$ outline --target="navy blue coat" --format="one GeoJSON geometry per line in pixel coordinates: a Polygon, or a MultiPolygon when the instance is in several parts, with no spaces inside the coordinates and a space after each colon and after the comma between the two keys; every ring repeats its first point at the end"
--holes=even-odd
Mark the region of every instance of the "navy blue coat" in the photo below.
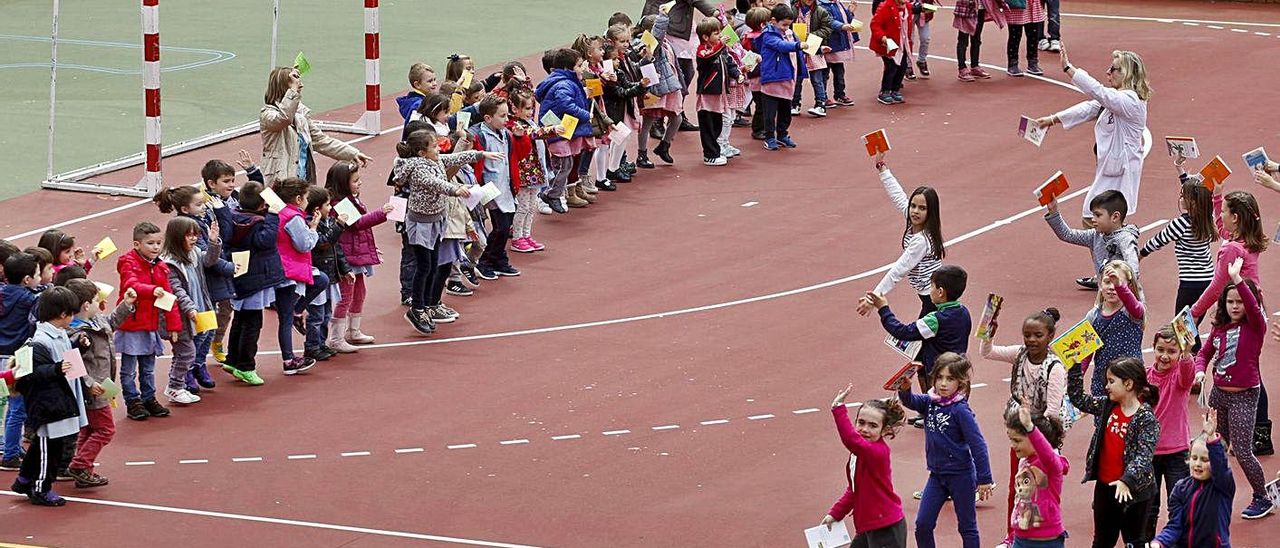
{"type": "Polygon", "coordinates": [[[231,216],[232,223],[228,223],[229,237],[224,238],[224,248],[230,252],[250,251],[248,271],[241,276],[233,278],[235,298],[244,299],[264,289],[270,288],[280,284],[286,279],[277,246],[277,236],[279,221],[277,214],[267,213],[262,215],[237,209],[231,216]]]}

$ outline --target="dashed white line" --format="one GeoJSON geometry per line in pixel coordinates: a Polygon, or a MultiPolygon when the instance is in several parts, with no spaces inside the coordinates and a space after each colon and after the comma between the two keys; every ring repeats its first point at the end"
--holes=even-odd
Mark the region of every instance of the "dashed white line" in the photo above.
{"type": "Polygon", "coordinates": [[[153,461],[127,461],[124,466],[140,466],[153,465],[156,463],[153,461]]]}
{"type": "Polygon", "coordinates": [[[1271,36],[1271,34],[1270,33],[1262,32],[1254,32],[1255,35],[1262,36],[1271,36]]]}
{"type": "Polygon", "coordinates": [[[340,453],[340,456],[345,457],[371,456],[371,452],[367,451],[358,451],[354,452],[346,452],[340,453]]]}
{"type": "Polygon", "coordinates": [[[768,419],[775,418],[775,415],[771,414],[762,414],[758,415],[748,416],[748,420],[763,420],[768,419]]]}
{"type": "Polygon", "coordinates": [[[1230,29],[1232,32],[1243,33],[1247,33],[1248,31],[1244,29],[1241,29],[1234,28],[1230,29]]]}
{"type": "Polygon", "coordinates": [[[1222,30],[1224,29],[1224,27],[1216,25],[1206,25],[1207,27],[1211,29],[1222,30]]]}
{"type": "Polygon", "coordinates": [[[248,462],[259,462],[263,461],[263,457],[235,457],[231,459],[234,463],[248,462]]]}
{"type": "Polygon", "coordinates": [[[1003,377],[1002,382],[1007,382],[1005,383],[1011,382],[1011,378],[1004,378],[1003,377]]]}
{"type": "Polygon", "coordinates": [[[671,425],[653,426],[651,430],[657,431],[661,431],[678,429],[681,427],[677,424],[669,424],[671,425]]]}
{"type": "Polygon", "coordinates": [[[817,408],[808,408],[792,411],[793,414],[797,415],[801,415],[811,413],[819,412],[821,410],[817,408]]]}
{"type": "Polygon", "coordinates": [[[307,460],[316,459],[318,455],[312,454],[296,454],[294,455],[288,455],[286,460],[307,460]]]}
{"type": "Polygon", "coordinates": [[[987,383],[977,383],[971,385],[971,388],[979,388],[987,386],[987,383]]]}
{"type": "Polygon", "coordinates": [[[703,421],[699,423],[704,426],[712,425],[725,424],[730,421],[726,419],[717,419],[713,420],[703,421]]]}
{"type": "Polygon", "coordinates": [[[447,449],[457,449],[474,448],[478,446],[473,443],[467,444],[447,445],[447,449]]]}
{"type": "Polygon", "coordinates": [[[393,450],[397,454],[420,453],[425,451],[425,449],[421,447],[417,447],[415,448],[401,448],[393,450]]]}
{"type": "Polygon", "coordinates": [[[1185,21],[1181,24],[1188,26],[1199,26],[1199,23],[1189,22],[1185,21]]]}
{"type": "Polygon", "coordinates": [[[613,436],[626,434],[631,433],[631,430],[625,429],[620,430],[615,430],[602,432],[603,435],[608,436],[613,436]]]}
{"type": "Polygon", "coordinates": [[[564,435],[552,436],[552,440],[556,441],[576,439],[580,439],[582,436],[579,434],[571,434],[569,435],[564,435]]]}
{"type": "Polygon", "coordinates": [[[514,439],[510,440],[504,440],[499,442],[500,445],[509,445],[526,444],[530,443],[528,439],[514,439]]]}
{"type": "Polygon", "coordinates": [[[210,460],[206,459],[185,459],[183,460],[179,460],[179,464],[208,464],[210,460]]]}
{"type": "Polygon", "coordinates": [[[759,204],[759,202],[755,201],[749,201],[742,204],[741,203],[741,207],[748,208],[752,207],[759,204]]]}

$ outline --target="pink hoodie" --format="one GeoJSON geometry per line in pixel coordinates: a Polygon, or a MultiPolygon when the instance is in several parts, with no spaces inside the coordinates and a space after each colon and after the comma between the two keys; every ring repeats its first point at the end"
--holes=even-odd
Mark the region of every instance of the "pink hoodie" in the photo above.
{"type": "MultiPolygon", "coordinates": [[[[848,415],[848,409],[842,405],[832,409],[833,414],[840,437],[845,446],[851,453],[848,466],[845,471],[849,485],[843,495],[827,513],[834,519],[841,520],[852,511],[854,526],[857,534],[893,525],[904,518],[900,500],[893,488],[890,449],[883,438],[875,442],[867,441],[857,433],[848,415]]],[[[1059,492],[1061,485],[1061,477],[1059,477],[1059,492]]]]}
{"type": "Polygon", "coordinates": [[[1147,368],[1148,381],[1159,389],[1160,399],[1154,411],[1156,417],[1161,426],[1161,434],[1155,449],[1155,456],[1175,453],[1189,449],[1189,441],[1190,436],[1187,411],[1187,399],[1195,377],[1195,364],[1191,358],[1176,361],[1167,371],[1160,372],[1154,363],[1147,368]]]}
{"type": "Polygon", "coordinates": [[[1065,530],[1062,521],[1060,504],[1064,476],[1069,470],[1069,463],[1066,458],[1056,453],[1042,433],[1037,429],[1033,429],[1027,436],[1035,449],[1035,454],[1025,458],[1019,463],[1019,474],[1026,468],[1034,467],[1043,474],[1044,486],[1031,489],[1030,506],[1038,507],[1040,524],[1024,529],[1020,527],[1021,508],[1017,497],[1010,518],[1013,536],[1017,538],[1032,539],[1045,539],[1059,537],[1065,530]]]}

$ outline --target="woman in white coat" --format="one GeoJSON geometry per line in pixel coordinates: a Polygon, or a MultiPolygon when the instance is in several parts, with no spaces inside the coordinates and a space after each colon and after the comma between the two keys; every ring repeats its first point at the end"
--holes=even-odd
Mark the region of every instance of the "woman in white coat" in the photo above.
{"type": "MultiPolygon", "coordinates": [[[[1093,224],[1089,203],[1098,194],[1107,190],[1119,190],[1127,201],[1127,217],[1136,213],[1145,152],[1144,141],[1148,111],[1148,101],[1152,93],[1143,61],[1136,52],[1113,50],[1111,63],[1106,72],[1106,86],[1085,71],[1070,64],[1065,47],[1060,54],[1063,69],[1071,79],[1072,83],[1090,99],[1048,117],[1038,118],[1035,122],[1044,129],[1060,123],[1066,130],[1094,119],[1096,164],[1095,178],[1083,203],[1082,212],[1084,228],[1091,228],[1093,224]]],[[[1076,281],[1084,286],[1096,289],[1096,280],[1091,275],[1076,281]]]]}
{"type": "Polygon", "coordinates": [[[267,185],[271,185],[275,180],[296,176],[316,184],[316,170],[313,153],[319,153],[334,159],[357,162],[362,166],[372,159],[352,146],[324,134],[310,119],[310,109],[301,103],[302,81],[297,69],[290,67],[276,67],[270,74],[259,119],[260,130],[263,146],[262,169],[267,185]]]}

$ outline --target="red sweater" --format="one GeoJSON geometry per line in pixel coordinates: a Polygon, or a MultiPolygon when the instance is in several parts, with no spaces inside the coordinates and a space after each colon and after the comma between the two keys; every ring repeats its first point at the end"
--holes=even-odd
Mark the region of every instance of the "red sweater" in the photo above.
{"type": "Polygon", "coordinates": [[[828,512],[833,519],[841,520],[852,511],[855,531],[861,533],[893,525],[904,518],[900,500],[893,488],[890,449],[883,438],[875,442],[866,441],[856,431],[848,415],[848,409],[844,406],[836,406],[832,411],[841,440],[851,453],[848,466],[845,471],[848,482],[847,490],[828,512]],[[850,467],[854,472],[849,475],[850,467]]]}
{"type": "Polygon", "coordinates": [[[135,249],[121,255],[117,261],[117,269],[120,276],[117,304],[123,300],[123,294],[132,287],[137,294],[136,312],[131,315],[118,327],[116,331],[157,331],[159,327],[159,319],[161,312],[165,314],[166,328],[172,330],[181,330],[182,325],[179,307],[175,305],[171,311],[164,312],[155,306],[154,290],[157,286],[172,294],[172,288],[169,281],[169,268],[163,261],[147,262],[135,249]]]}
{"type": "Polygon", "coordinates": [[[873,16],[871,23],[871,41],[868,47],[879,56],[890,57],[890,52],[886,51],[882,38],[887,37],[898,43],[899,48],[907,47],[910,52],[910,44],[901,42],[902,28],[910,28],[912,21],[912,15],[909,3],[899,6],[895,0],[885,0],[879,6],[873,16]]]}

